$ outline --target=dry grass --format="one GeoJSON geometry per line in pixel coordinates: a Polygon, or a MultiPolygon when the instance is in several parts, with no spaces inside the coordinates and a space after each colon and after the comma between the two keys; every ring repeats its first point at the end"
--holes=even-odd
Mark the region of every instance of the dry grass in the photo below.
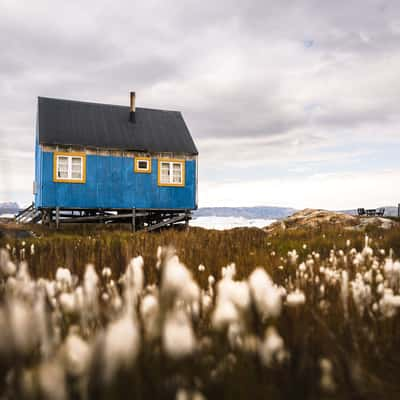
{"type": "Polygon", "coordinates": [[[226,231],[208,230],[200,228],[191,228],[187,230],[168,230],[151,234],[140,232],[133,234],[126,230],[110,229],[88,226],[59,231],[48,230],[35,226],[33,231],[36,237],[21,237],[21,233],[0,238],[0,248],[7,244],[11,247],[17,260],[27,260],[32,275],[53,278],[57,267],[66,267],[81,277],[86,263],[93,263],[98,270],[106,266],[111,268],[116,275],[120,274],[132,257],[140,255],[144,258],[146,277],[153,282],[155,277],[154,270],[157,246],[174,245],[182,262],[191,269],[202,284],[204,275],[197,272],[198,264],[205,264],[208,274],[219,275],[221,267],[233,262],[237,265],[238,278],[246,277],[256,266],[266,267],[271,274],[281,262],[280,257],[285,257],[289,251],[295,248],[300,255],[307,255],[310,249],[318,252],[323,256],[327,256],[331,248],[344,248],[347,240],[351,240],[353,246],[359,250],[363,248],[365,232],[371,237],[374,246],[393,249],[395,255],[400,255],[400,227],[387,231],[375,229],[364,232],[352,232],[329,226],[316,230],[306,230],[302,229],[270,235],[257,228],[238,228],[226,231]],[[30,254],[30,246],[34,244],[34,255],[30,254]],[[303,250],[303,244],[307,244],[307,248],[303,250]]]}
{"type": "MultiPolygon", "coordinates": [[[[38,237],[17,238],[9,236],[0,239],[0,248],[7,245],[16,261],[26,260],[34,277],[54,278],[57,267],[66,267],[82,278],[86,263],[93,263],[99,272],[105,267],[111,267],[114,278],[119,278],[132,257],[140,255],[144,258],[145,283],[161,285],[160,271],[156,268],[158,246],[174,245],[181,261],[187,266],[202,289],[207,289],[209,275],[220,277],[222,267],[232,262],[236,263],[236,279],[245,279],[258,266],[264,267],[275,282],[289,292],[299,287],[306,295],[306,304],[301,307],[284,307],[279,318],[261,319],[253,303],[246,313],[246,334],[242,337],[262,340],[266,327],[274,325],[282,337],[290,355],[286,362],[269,367],[264,366],[257,353],[234,347],[227,337],[227,330],[216,332],[212,325],[212,314],[206,314],[192,321],[200,346],[195,354],[182,360],[172,360],[165,356],[160,339],[142,347],[134,368],[121,373],[110,387],[97,378],[96,361],[92,364],[89,375],[89,398],[112,399],[128,397],[174,399],[178,389],[199,390],[209,399],[249,398],[254,399],[272,398],[277,399],[320,398],[357,399],[398,398],[400,391],[398,372],[400,365],[400,314],[395,314],[389,318],[372,310],[372,303],[378,300],[376,275],[373,271],[371,307],[360,313],[356,300],[351,297],[343,305],[340,273],[346,269],[354,282],[357,272],[362,274],[373,269],[373,260],[367,257],[356,269],[350,259],[350,248],[347,241],[360,252],[365,244],[365,233],[343,230],[339,228],[325,227],[318,230],[300,230],[271,235],[257,229],[236,229],[229,231],[209,231],[194,227],[186,231],[169,230],[152,234],[82,228],[83,231],[37,232],[38,237]],[[320,254],[320,260],[311,269],[325,286],[325,292],[320,294],[320,284],[300,272],[299,265],[312,252],[320,254]],[[334,390],[321,390],[321,359],[329,359],[333,369],[334,390]],[[336,282],[330,282],[320,270],[320,266],[328,267],[339,274],[336,282]],[[345,249],[346,263],[341,255],[334,263],[330,258],[339,249],[345,249]],[[300,257],[292,264],[288,252],[295,249],[300,257]],[[205,265],[205,271],[198,271],[199,264],[205,265]]],[[[387,231],[372,229],[368,232],[380,271],[390,248],[396,259],[400,254],[400,228],[387,231]],[[386,249],[386,256],[380,254],[379,249],[386,249]]],[[[105,312],[97,320],[93,335],[116,317],[105,312]]],[[[76,321],[65,319],[64,336],[76,321]]],[[[68,398],[85,398],[77,394],[68,398]]],[[[92,336],[81,333],[90,341],[92,336]]],[[[30,361],[34,369],[37,361],[30,361]]]]}

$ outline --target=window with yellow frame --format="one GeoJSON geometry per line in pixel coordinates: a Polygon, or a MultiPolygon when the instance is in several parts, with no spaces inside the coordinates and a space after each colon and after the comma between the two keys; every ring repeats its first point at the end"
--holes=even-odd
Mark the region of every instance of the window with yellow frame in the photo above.
{"type": "Polygon", "coordinates": [[[151,173],[151,158],[149,157],[135,157],[134,160],[134,171],[137,173],[151,173]]]}
{"type": "Polygon", "coordinates": [[[75,183],[86,183],[86,153],[66,152],[54,152],[54,156],[53,163],[54,164],[53,177],[54,182],[75,183]]]}
{"type": "Polygon", "coordinates": [[[181,187],[185,186],[185,161],[176,159],[158,159],[158,186],[170,186],[181,187]]]}

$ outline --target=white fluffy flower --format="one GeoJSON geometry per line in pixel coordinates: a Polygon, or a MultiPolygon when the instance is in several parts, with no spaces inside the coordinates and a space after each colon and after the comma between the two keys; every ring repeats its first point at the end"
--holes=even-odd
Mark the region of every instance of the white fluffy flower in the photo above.
{"type": "Polygon", "coordinates": [[[32,308],[20,300],[12,300],[9,305],[9,323],[16,350],[24,354],[29,354],[35,347],[39,341],[37,325],[35,319],[32,314],[32,308]]]}
{"type": "Polygon", "coordinates": [[[292,265],[296,265],[299,257],[296,250],[294,248],[293,250],[288,252],[288,262],[292,265]]]}
{"type": "Polygon", "coordinates": [[[264,269],[258,268],[253,271],[249,278],[249,286],[256,306],[258,311],[262,317],[266,318],[279,316],[281,309],[281,294],[279,289],[275,287],[271,279],[264,269]]]}
{"type": "Polygon", "coordinates": [[[236,267],[235,263],[232,263],[221,269],[221,274],[223,278],[227,278],[232,279],[235,277],[236,273],[236,267]]]}
{"type": "Polygon", "coordinates": [[[64,292],[60,294],[59,299],[60,306],[64,313],[69,314],[73,314],[76,310],[76,304],[75,297],[73,293],[68,293],[64,292]]]}
{"type": "Polygon", "coordinates": [[[193,280],[190,271],[181,263],[176,255],[174,255],[167,260],[163,270],[162,285],[162,291],[179,296],[183,300],[191,303],[199,300],[200,292],[197,284],[193,280]]]}
{"type": "Polygon", "coordinates": [[[84,275],[83,286],[84,291],[88,297],[95,297],[97,294],[98,285],[99,279],[97,274],[93,265],[89,264],[88,264],[85,271],[84,275]]]}
{"type": "Polygon", "coordinates": [[[158,325],[157,325],[159,310],[159,304],[157,298],[151,294],[147,294],[142,300],[140,306],[140,312],[141,316],[144,326],[144,330],[147,338],[151,340],[157,336],[158,332],[158,325]]]}
{"type": "Polygon", "coordinates": [[[41,365],[39,369],[39,383],[41,395],[39,397],[46,400],[62,400],[66,399],[66,392],[64,371],[61,363],[55,361],[53,362],[47,362],[41,365]]]}
{"type": "Polygon", "coordinates": [[[219,281],[217,285],[217,291],[216,306],[212,318],[213,326],[217,329],[222,329],[233,323],[238,321],[240,312],[244,312],[248,307],[250,303],[250,291],[247,282],[237,281],[233,281],[230,274],[226,274],[224,278],[219,281]]]}
{"type": "Polygon", "coordinates": [[[192,327],[188,317],[182,310],[176,310],[169,313],[166,318],[162,336],[164,349],[167,355],[174,359],[178,359],[192,354],[196,346],[196,342],[192,327]]]}
{"type": "Polygon", "coordinates": [[[383,296],[380,301],[380,307],[381,311],[385,317],[389,318],[394,316],[396,312],[400,307],[400,295],[394,295],[392,289],[385,289],[384,292],[383,296]]]}
{"type": "Polygon", "coordinates": [[[333,369],[331,361],[328,359],[324,358],[320,360],[321,377],[320,386],[323,391],[327,393],[331,393],[335,391],[336,386],[333,377],[332,371],[333,369]]]}
{"type": "Polygon", "coordinates": [[[108,267],[106,267],[102,269],[102,276],[107,279],[111,277],[112,273],[111,269],[108,267]]]}
{"type": "Polygon", "coordinates": [[[15,264],[10,260],[9,252],[8,251],[4,249],[0,249],[0,269],[3,275],[8,276],[10,276],[15,274],[17,269],[15,264]]]}
{"type": "Polygon", "coordinates": [[[362,314],[366,306],[370,304],[372,300],[371,295],[371,286],[363,281],[361,276],[358,272],[355,279],[351,283],[351,288],[353,299],[358,309],[360,314],[362,314]]]}
{"type": "Polygon", "coordinates": [[[221,329],[238,320],[239,316],[237,309],[231,301],[226,299],[222,301],[218,301],[213,314],[212,318],[212,322],[213,326],[217,329],[221,329]]]}
{"type": "Polygon", "coordinates": [[[144,261],[142,256],[137,256],[131,260],[126,272],[128,278],[130,282],[129,283],[136,293],[140,294],[143,289],[144,283],[144,276],[143,271],[144,261]]]}
{"type": "Polygon", "coordinates": [[[81,375],[86,372],[89,364],[90,358],[90,348],[86,341],[76,334],[72,333],[73,334],[69,334],[65,342],[65,354],[66,368],[69,373],[73,375],[81,375]]]}
{"type": "Polygon", "coordinates": [[[60,285],[64,286],[71,287],[72,283],[72,278],[71,273],[69,269],[60,267],[60,268],[57,269],[56,274],[56,280],[60,285]]]}
{"type": "Polygon", "coordinates": [[[185,389],[182,389],[182,388],[178,390],[175,397],[175,400],[206,400],[205,398],[200,392],[196,391],[191,393],[185,389]]]}
{"type": "Polygon", "coordinates": [[[143,289],[144,283],[143,264],[144,266],[143,257],[139,256],[132,259],[128,265],[124,274],[121,280],[124,285],[124,295],[127,306],[131,311],[137,303],[138,297],[143,289]]]}
{"type": "Polygon", "coordinates": [[[203,313],[207,313],[211,308],[212,304],[212,299],[210,295],[206,293],[203,293],[201,298],[202,302],[202,307],[203,313]]]}
{"type": "Polygon", "coordinates": [[[238,281],[234,281],[229,278],[225,277],[224,279],[220,280],[217,286],[217,302],[223,301],[227,300],[233,303],[237,308],[241,310],[245,310],[249,306],[250,302],[250,291],[247,282],[238,281]]]}
{"type": "Polygon", "coordinates": [[[288,294],[286,300],[287,305],[291,307],[295,307],[304,304],[306,299],[304,293],[298,289],[295,290],[295,291],[288,294]]]}
{"type": "Polygon", "coordinates": [[[278,333],[274,327],[269,327],[266,331],[264,340],[259,347],[259,354],[262,361],[268,367],[272,366],[274,362],[282,362],[285,357],[286,353],[284,347],[284,342],[282,338],[278,333]]]}
{"type": "Polygon", "coordinates": [[[135,361],[139,350],[140,340],[138,329],[136,324],[130,315],[126,314],[124,316],[108,325],[106,332],[104,344],[104,380],[109,383],[113,378],[116,372],[121,369],[129,368],[135,361]]]}

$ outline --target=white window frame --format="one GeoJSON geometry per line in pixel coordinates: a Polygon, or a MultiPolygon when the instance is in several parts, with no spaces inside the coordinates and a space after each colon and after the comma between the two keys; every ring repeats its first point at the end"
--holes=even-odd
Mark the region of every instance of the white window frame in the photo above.
{"type": "Polygon", "coordinates": [[[86,179],[85,172],[85,154],[67,153],[55,153],[54,156],[55,167],[54,168],[54,182],[58,182],[84,183],[86,179]],[[60,169],[59,168],[60,165],[59,160],[62,158],[67,159],[67,177],[60,177],[59,174],[60,169]],[[72,165],[73,159],[80,159],[80,177],[73,177],[72,170],[72,165]]]}
{"type": "Polygon", "coordinates": [[[185,185],[185,160],[165,159],[159,159],[159,167],[158,182],[159,186],[178,186],[180,187],[185,185]],[[180,178],[179,182],[174,182],[174,176],[173,171],[176,164],[180,164],[180,178]],[[163,165],[168,165],[168,180],[163,179],[162,168],[163,170],[163,165]]]}

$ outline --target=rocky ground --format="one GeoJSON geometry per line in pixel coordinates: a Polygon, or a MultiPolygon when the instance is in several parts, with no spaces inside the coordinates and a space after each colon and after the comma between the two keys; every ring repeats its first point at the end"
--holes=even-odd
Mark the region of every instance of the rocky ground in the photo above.
{"type": "Polygon", "coordinates": [[[295,230],[300,228],[313,229],[319,228],[330,225],[337,225],[349,230],[362,230],[369,226],[373,226],[384,229],[389,229],[399,224],[399,221],[393,218],[377,217],[361,217],[338,212],[315,209],[304,209],[282,220],[277,221],[264,229],[267,232],[275,233],[284,230],[295,230]]]}

